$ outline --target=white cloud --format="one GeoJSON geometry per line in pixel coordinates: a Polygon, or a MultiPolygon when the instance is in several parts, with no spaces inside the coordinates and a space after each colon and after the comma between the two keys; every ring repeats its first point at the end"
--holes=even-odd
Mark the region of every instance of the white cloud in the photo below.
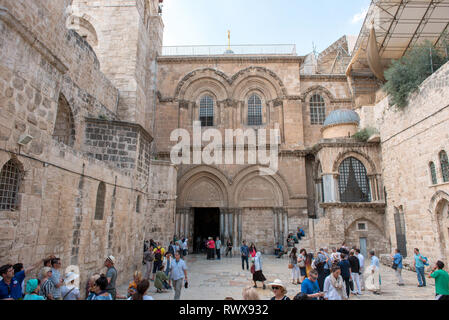
{"type": "Polygon", "coordinates": [[[364,8],[360,11],[360,12],[356,14],[352,17],[351,22],[352,24],[356,24],[365,19],[366,16],[368,12],[368,7],[364,8]]]}

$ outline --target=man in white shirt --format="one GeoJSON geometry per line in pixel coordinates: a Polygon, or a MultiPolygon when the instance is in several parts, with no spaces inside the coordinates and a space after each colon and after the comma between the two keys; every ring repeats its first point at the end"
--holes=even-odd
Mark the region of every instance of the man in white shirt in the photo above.
{"type": "Polygon", "coordinates": [[[359,260],[360,266],[360,280],[361,290],[364,291],[365,291],[365,282],[364,278],[365,264],[364,256],[361,253],[360,249],[356,249],[356,255],[359,260]]]}
{"type": "Polygon", "coordinates": [[[188,240],[186,237],[182,243],[183,257],[185,257],[188,253],[188,240]]]}

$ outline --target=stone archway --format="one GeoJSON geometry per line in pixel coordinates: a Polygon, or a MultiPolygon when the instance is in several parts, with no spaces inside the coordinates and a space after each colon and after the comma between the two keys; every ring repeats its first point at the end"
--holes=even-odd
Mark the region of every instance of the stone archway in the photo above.
{"type": "Polygon", "coordinates": [[[443,259],[446,265],[449,263],[449,198],[440,199],[435,208],[436,221],[438,234],[441,258],[443,259]]]}

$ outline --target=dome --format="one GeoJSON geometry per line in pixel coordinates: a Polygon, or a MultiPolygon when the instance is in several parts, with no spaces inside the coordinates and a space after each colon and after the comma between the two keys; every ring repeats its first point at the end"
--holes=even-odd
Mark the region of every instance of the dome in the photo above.
{"type": "Polygon", "coordinates": [[[357,124],[357,126],[360,122],[360,117],[355,111],[346,109],[339,109],[341,110],[336,110],[330,113],[326,119],[324,123],[324,126],[330,126],[342,124],[357,124]]]}

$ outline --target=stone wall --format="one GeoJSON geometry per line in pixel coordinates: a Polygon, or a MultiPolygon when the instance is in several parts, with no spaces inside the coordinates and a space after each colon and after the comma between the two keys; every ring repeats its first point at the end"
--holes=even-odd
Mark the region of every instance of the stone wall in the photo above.
{"type": "Polygon", "coordinates": [[[63,266],[77,263],[80,267],[82,285],[93,272],[103,271],[104,258],[112,253],[117,259],[118,283],[129,280],[130,274],[141,266],[143,240],[151,238],[167,241],[173,233],[173,224],[169,223],[173,213],[176,187],[176,171],[173,166],[160,163],[151,164],[151,136],[137,124],[123,123],[117,114],[119,91],[100,70],[101,63],[91,45],[76,32],[65,28],[68,1],[19,1],[0,1],[0,116],[0,168],[11,159],[19,165],[23,177],[20,181],[17,207],[12,210],[0,211],[2,229],[0,233],[0,264],[21,262],[28,265],[51,254],[61,257],[63,266]],[[60,101],[64,101],[64,111],[73,116],[74,143],[67,145],[53,137],[60,101]],[[96,201],[100,183],[105,184],[104,214],[95,220],[96,201]],[[32,141],[22,147],[18,145],[19,138],[24,134],[32,136],[32,141]],[[104,156],[115,152],[123,158],[111,159],[104,156]],[[136,207],[137,197],[141,197],[139,213],[136,207]],[[161,222],[160,227],[152,229],[152,225],[161,222]],[[126,149],[127,154],[118,154],[126,149]]]}
{"type": "Polygon", "coordinates": [[[158,0],[94,0],[73,0],[70,14],[75,24],[68,24],[69,28],[77,29],[76,22],[80,19],[87,22],[96,32],[97,44],[94,49],[99,61],[101,70],[120,91],[117,113],[122,120],[138,123],[152,134],[153,117],[155,98],[155,87],[156,71],[155,58],[161,50],[162,44],[163,26],[162,19],[158,12],[158,0]]]}
{"type": "Polygon", "coordinates": [[[388,97],[377,104],[373,112],[364,112],[374,116],[366,121],[377,127],[381,134],[381,140],[384,184],[387,195],[386,230],[392,244],[392,248],[397,247],[395,213],[404,212],[407,249],[407,255],[411,256],[415,247],[420,248],[422,254],[430,258],[431,263],[440,258],[448,264],[449,248],[448,219],[446,213],[442,211],[449,198],[449,184],[442,181],[439,153],[443,150],[449,153],[449,136],[447,130],[449,123],[449,109],[447,102],[449,97],[448,82],[449,64],[446,64],[422,84],[417,92],[411,95],[408,105],[402,110],[398,110],[394,107],[388,107],[388,97]],[[429,162],[434,162],[436,167],[438,183],[432,184],[429,162]]]}
{"type": "Polygon", "coordinates": [[[133,123],[95,119],[86,119],[85,140],[83,149],[90,156],[111,164],[126,171],[130,171],[135,170],[138,164],[136,160],[140,159],[139,164],[139,173],[146,175],[148,174],[148,164],[150,159],[150,155],[148,151],[152,140],[151,136],[140,126],[133,123]]]}

